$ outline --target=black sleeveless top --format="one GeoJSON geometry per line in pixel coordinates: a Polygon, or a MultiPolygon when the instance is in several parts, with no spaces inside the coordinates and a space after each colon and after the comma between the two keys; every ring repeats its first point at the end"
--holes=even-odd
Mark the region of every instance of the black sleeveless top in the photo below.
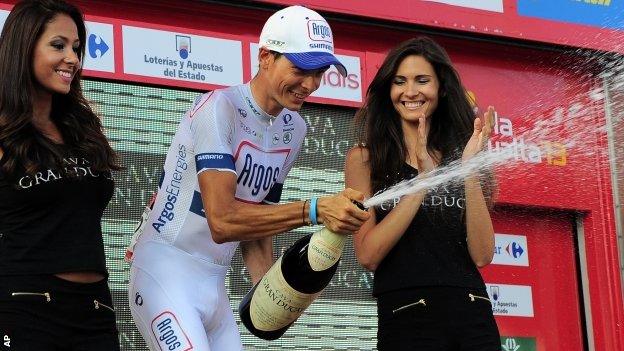
{"type": "Polygon", "coordinates": [[[22,172],[10,179],[0,174],[0,275],[47,274],[67,272],[90,271],[100,272],[107,276],[101,226],[101,219],[104,211],[113,194],[114,182],[110,172],[97,172],[91,169],[88,159],[63,146],[63,167],[50,167],[42,169],[32,176],[22,172]]]}
{"type": "MultiPolygon", "coordinates": [[[[373,294],[377,296],[390,291],[408,288],[433,286],[458,287],[485,289],[485,284],[476,266],[469,255],[466,239],[467,235],[465,219],[465,191],[463,182],[455,184],[446,184],[429,190],[412,222],[401,238],[379,265],[374,274],[373,294]]],[[[377,223],[381,222],[399,200],[395,199],[375,208],[377,223]]],[[[417,175],[417,170],[405,163],[398,179],[408,179],[417,175]]],[[[390,187],[394,182],[389,180],[386,187],[390,187]]]]}

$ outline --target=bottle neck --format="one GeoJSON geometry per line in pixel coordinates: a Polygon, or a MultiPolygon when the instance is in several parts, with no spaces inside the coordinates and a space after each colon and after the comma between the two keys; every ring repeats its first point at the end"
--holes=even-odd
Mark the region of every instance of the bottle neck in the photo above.
{"type": "Polygon", "coordinates": [[[341,256],[347,236],[335,233],[326,228],[322,228],[322,229],[314,233],[310,239],[308,250],[308,259],[313,270],[320,271],[328,269],[338,262],[341,256]]]}

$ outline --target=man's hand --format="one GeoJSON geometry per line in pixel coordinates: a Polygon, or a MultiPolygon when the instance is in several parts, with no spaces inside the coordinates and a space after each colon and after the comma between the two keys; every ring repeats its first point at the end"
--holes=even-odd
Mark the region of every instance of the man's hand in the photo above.
{"type": "Polygon", "coordinates": [[[359,209],[352,201],[364,202],[364,193],[348,188],[343,191],[332,196],[319,198],[317,205],[317,215],[318,221],[331,231],[337,233],[349,235],[355,233],[370,216],[369,212],[359,209]]]}

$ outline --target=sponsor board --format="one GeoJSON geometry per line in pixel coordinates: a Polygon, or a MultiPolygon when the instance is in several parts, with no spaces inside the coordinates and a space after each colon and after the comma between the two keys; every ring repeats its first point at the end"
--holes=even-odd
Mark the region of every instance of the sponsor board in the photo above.
{"type": "Polygon", "coordinates": [[[519,15],[524,16],[592,26],[620,30],[624,30],[624,2],[616,0],[518,0],[517,6],[519,15]]]}
{"type": "Polygon", "coordinates": [[[518,266],[529,266],[529,256],[527,240],[526,236],[519,235],[501,234],[495,233],[495,243],[494,256],[491,264],[518,266]]]}
{"type": "Polygon", "coordinates": [[[242,45],[240,41],[159,30],[127,26],[123,26],[123,57],[124,73],[152,77],[192,82],[230,86],[243,83],[242,71],[242,45]]]}
{"type": "Polygon", "coordinates": [[[5,22],[10,12],[11,11],[4,10],[0,10],[0,28],[3,28],[5,22]]]}
{"type": "Polygon", "coordinates": [[[505,336],[501,336],[501,351],[537,351],[536,338],[532,337],[525,337],[505,336]]]}
{"type": "Polygon", "coordinates": [[[425,0],[425,1],[441,3],[456,6],[474,9],[490,11],[501,13],[503,13],[503,0],[425,0]]]}
{"type": "MultiPolygon", "coordinates": [[[[531,140],[525,140],[526,131],[522,127],[514,129],[514,125],[511,118],[502,116],[495,112],[494,127],[492,133],[492,138],[488,140],[488,151],[504,155],[518,161],[535,164],[544,163],[555,166],[566,166],[568,162],[568,151],[566,145],[560,141],[542,140],[539,144],[531,140]]],[[[559,108],[547,114],[547,120],[560,120],[569,121],[576,117],[582,112],[582,104],[575,102],[569,106],[567,110],[563,108],[559,108]]]]}
{"type": "Polygon", "coordinates": [[[486,283],[487,291],[491,302],[494,315],[503,316],[530,317],[534,316],[531,286],[486,283]]]}
{"type": "Polygon", "coordinates": [[[113,25],[104,23],[86,21],[87,36],[86,39],[87,43],[83,63],[83,69],[108,72],[115,73],[115,51],[114,42],[113,25]]]}

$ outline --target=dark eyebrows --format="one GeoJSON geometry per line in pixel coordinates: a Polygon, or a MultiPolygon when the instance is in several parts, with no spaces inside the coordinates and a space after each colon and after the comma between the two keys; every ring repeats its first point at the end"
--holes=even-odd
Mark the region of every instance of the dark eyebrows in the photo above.
{"type": "MultiPolygon", "coordinates": [[[[63,40],[65,42],[70,42],[70,40],[66,37],[62,35],[56,35],[49,40],[51,41],[59,39],[63,40]]],[[[76,38],[73,43],[80,43],[80,39],[78,38],[76,38]]]]}
{"type": "MultiPolygon", "coordinates": [[[[415,79],[428,78],[432,78],[432,75],[426,74],[419,74],[414,77],[415,79]]],[[[402,75],[397,74],[393,77],[396,79],[397,78],[403,79],[407,79],[408,78],[402,75]]]]}

